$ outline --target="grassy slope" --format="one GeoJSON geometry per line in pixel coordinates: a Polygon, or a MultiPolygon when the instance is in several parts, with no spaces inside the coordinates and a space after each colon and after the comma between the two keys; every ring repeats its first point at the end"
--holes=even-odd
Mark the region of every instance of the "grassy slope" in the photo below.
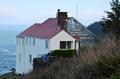
{"type": "Polygon", "coordinates": [[[120,42],[115,43],[114,40],[110,40],[108,39],[103,41],[103,44],[100,45],[96,48],[86,48],[81,50],[79,54],[80,55],[75,56],[72,58],[61,58],[58,60],[50,64],[44,68],[39,69],[36,71],[34,71],[26,75],[24,78],[16,75],[14,73],[6,74],[0,77],[0,79],[120,79],[120,42]]]}

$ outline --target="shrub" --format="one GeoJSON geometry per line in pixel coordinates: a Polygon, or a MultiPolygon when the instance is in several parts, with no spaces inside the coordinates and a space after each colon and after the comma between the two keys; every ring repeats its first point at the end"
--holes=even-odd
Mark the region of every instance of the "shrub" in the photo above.
{"type": "Polygon", "coordinates": [[[50,54],[53,56],[62,57],[70,58],[68,57],[74,57],[72,56],[76,54],[76,50],[72,49],[61,49],[59,50],[54,50],[54,52],[50,54]]]}
{"type": "Polygon", "coordinates": [[[44,68],[38,69],[38,71],[33,71],[25,76],[25,79],[120,79],[120,74],[116,75],[114,74],[120,72],[120,42],[115,42],[114,40],[110,39],[104,39],[102,42],[95,47],[93,48],[94,47],[80,48],[80,53],[76,54],[78,55],[72,56],[77,53],[76,52],[75,50],[71,50],[75,52],[70,53],[72,52],[67,50],[55,50],[53,54],[49,53],[54,56],[60,57],[62,58],[59,58],[55,61],[51,63],[44,68]],[[65,57],[69,57],[70,58],[67,58],[65,57]]]}
{"type": "Polygon", "coordinates": [[[45,66],[48,65],[48,63],[43,61],[41,58],[34,58],[33,61],[33,67],[34,71],[36,69],[47,67],[45,66]]]}
{"type": "Polygon", "coordinates": [[[119,71],[120,67],[119,68],[120,64],[120,57],[118,56],[113,56],[107,55],[109,56],[105,56],[101,58],[98,62],[98,67],[102,76],[108,77],[114,73],[117,72],[118,69],[119,71]]]}

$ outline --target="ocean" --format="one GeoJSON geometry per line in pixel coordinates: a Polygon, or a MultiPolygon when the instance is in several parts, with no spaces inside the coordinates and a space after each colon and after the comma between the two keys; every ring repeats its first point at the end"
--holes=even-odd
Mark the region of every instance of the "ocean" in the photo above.
{"type": "Polygon", "coordinates": [[[16,54],[16,35],[20,32],[18,31],[6,31],[8,30],[4,31],[3,30],[1,31],[0,32],[0,75],[10,72],[11,67],[12,68],[15,68],[15,64],[16,54]]]}
{"type": "Polygon", "coordinates": [[[17,35],[24,30],[30,26],[31,25],[23,25],[9,24],[0,24],[0,75],[10,72],[10,69],[15,68],[16,60],[15,62],[16,58],[16,35],[17,35]]]}

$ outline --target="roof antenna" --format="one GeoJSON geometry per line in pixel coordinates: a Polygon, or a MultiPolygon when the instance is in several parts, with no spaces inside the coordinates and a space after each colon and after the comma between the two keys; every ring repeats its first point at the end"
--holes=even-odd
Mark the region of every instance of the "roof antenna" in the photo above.
{"type": "Polygon", "coordinates": [[[78,19],[78,8],[80,7],[76,6],[76,19],[78,19]]]}

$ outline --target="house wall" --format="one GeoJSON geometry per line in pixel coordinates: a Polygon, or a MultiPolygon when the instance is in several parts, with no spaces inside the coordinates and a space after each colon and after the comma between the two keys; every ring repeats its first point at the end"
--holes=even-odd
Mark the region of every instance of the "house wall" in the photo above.
{"type": "Polygon", "coordinates": [[[48,53],[49,51],[49,40],[47,39],[41,39],[30,37],[26,37],[23,39],[17,38],[19,43],[21,40],[24,40],[24,43],[20,44],[17,44],[17,46],[16,50],[17,48],[16,53],[17,53],[16,58],[16,73],[18,74],[22,74],[30,72],[33,68],[33,59],[37,57],[41,57],[40,56],[48,53]],[[46,46],[46,41],[48,41],[48,48],[46,48],[45,44],[46,46]],[[30,54],[32,57],[32,62],[30,62],[30,54]],[[35,40],[35,44],[33,44],[33,40],[35,40]],[[19,56],[21,53],[21,59],[19,56]],[[21,61],[18,60],[22,59],[21,60],[21,61]],[[27,39],[27,43],[26,41],[27,39]]]}
{"type": "Polygon", "coordinates": [[[68,27],[67,28],[68,32],[73,36],[78,35],[80,36],[81,45],[80,43],[81,47],[83,47],[96,46],[97,42],[97,40],[99,40],[97,36],[89,30],[83,25],[78,21],[72,17],[70,17],[68,21],[68,25],[67,23],[68,27]]]}
{"type": "Polygon", "coordinates": [[[73,41],[72,48],[75,49],[75,39],[68,34],[67,32],[63,31],[61,31],[61,32],[54,36],[53,38],[49,39],[41,39],[30,37],[21,38],[17,38],[18,41],[16,49],[17,49],[16,52],[17,53],[16,56],[16,74],[25,74],[29,72],[33,69],[33,59],[37,57],[42,57],[40,56],[46,54],[52,50],[59,49],[60,47],[60,41],[73,41]],[[32,57],[32,62],[30,62],[30,56],[29,58],[30,54],[32,57]],[[46,48],[46,40],[48,43],[48,48],[46,48]],[[33,39],[35,42],[35,44],[33,44],[33,39]],[[21,55],[21,59],[20,57],[19,55],[21,55]]]}
{"type": "Polygon", "coordinates": [[[50,40],[50,50],[60,49],[60,41],[73,41],[73,44],[71,45],[73,45],[72,48],[73,49],[75,49],[75,39],[66,32],[65,31],[61,31],[60,33],[55,36],[51,39],[50,40]]]}
{"type": "Polygon", "coordinates": [[[22,68],[24,68],[23,65],[22,66],[24,59],[25,61],[24,57],[24,53],[25,49],[24,51],[25,46],[24,48],[22,41],[23,42],[24,39],[22,38],[17,38],[16,52],[16,73],[23,72],[24,69],[22,68]]]}

